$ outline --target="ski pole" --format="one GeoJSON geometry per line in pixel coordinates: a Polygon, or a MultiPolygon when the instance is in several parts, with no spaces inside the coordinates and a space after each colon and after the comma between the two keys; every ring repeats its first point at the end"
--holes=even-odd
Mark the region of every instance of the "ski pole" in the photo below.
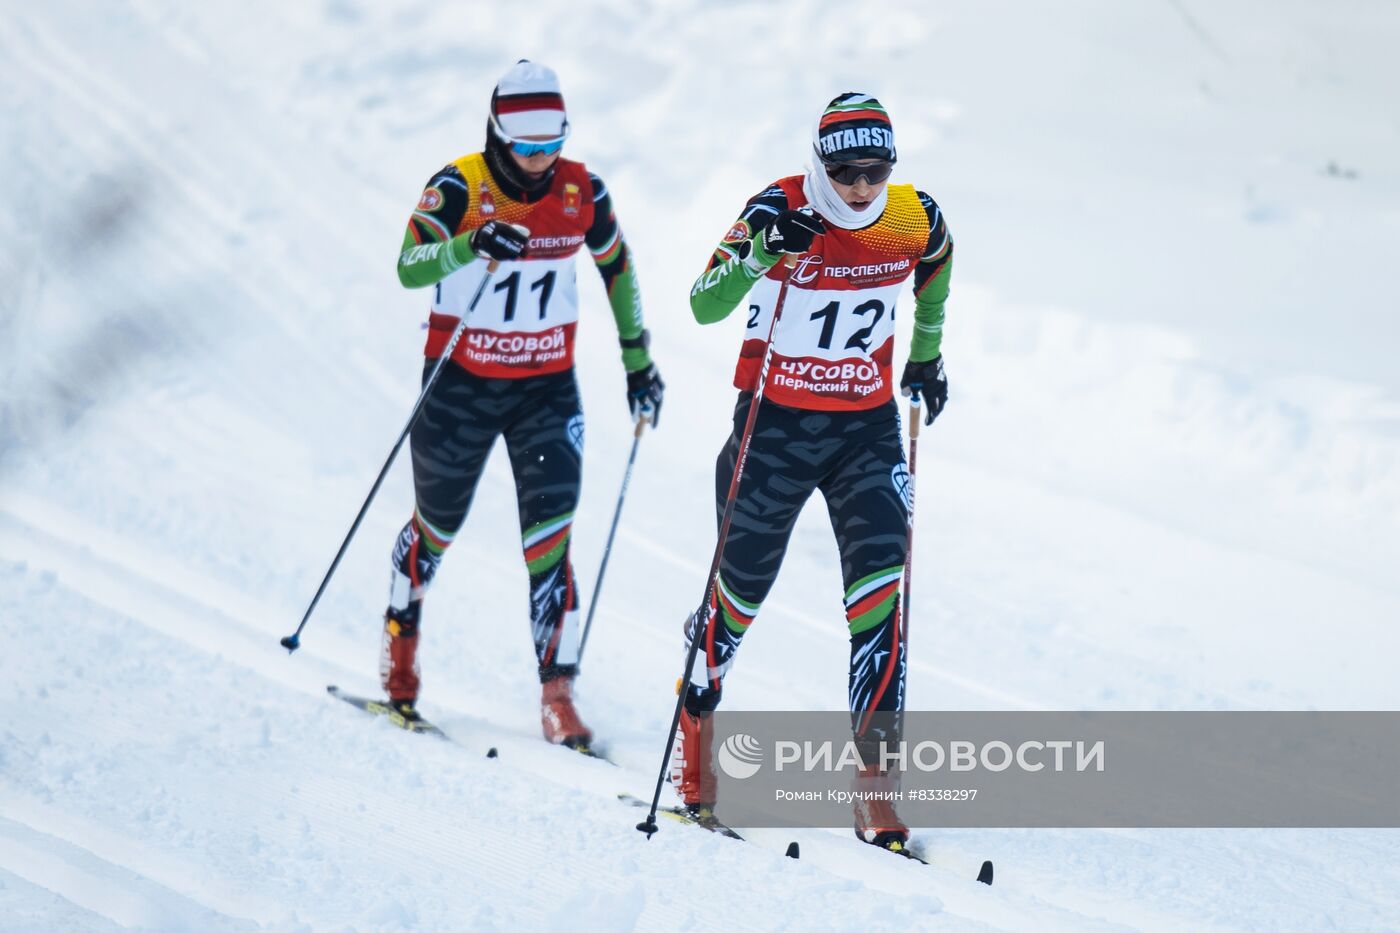
{"type": "Polygon", "coordinates": [[[579,645],[576,665],[580,665],[593,620],[610,554],[636,458],[641,437],[648,420],[643,416],[638,416],[634,436],[614,514],[603,553],[579,645]]]}
{"type": "Polygon", "coordinates": [[[659,829],[655,821],[661,792],[686,694],[704,632],[708,624],[710,607],[717,584],[723,550],[729,531],[757,414],[763,395],[772,355],[773,340],[782,310],[797,257],[789,254],[785,262],[785,271],[775,303],[773,316],[765,344],[762,362],[750,403],[725,504],[703,601],[696,615],[697,623],[693,631],[675,707],[648,815],[636,828],[649,838],[659,829]]]}
{"type": "Polygon", "coordinates": [[[917,459],[917,446],[922,418],[922,402],[920,388],[912,387],[909,405],[909,460],[907,484],[908,502],[908,521],[906,558],[903,579],[904,588],[902,612],[903,616],[902,622],[905,658],[908,656],[909,625],[911,602],[911,586],[914,531],[915,483],[917,459]]]}
{"type": "Polygon", "coordinates": [[[430,393],[467,327],[470,317],[500,262],[491,259],[479,287],[428,378],[406,423],[378,475],[294,633],[281,639],[280,644],[290,652],[294,652],[300,645],[300,636],[358,529],[392,464],[419,417],[430,393]]]}

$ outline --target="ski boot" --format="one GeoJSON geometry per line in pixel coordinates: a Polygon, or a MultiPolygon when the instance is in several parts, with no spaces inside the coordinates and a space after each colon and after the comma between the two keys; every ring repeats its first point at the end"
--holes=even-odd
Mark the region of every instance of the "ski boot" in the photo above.
{"type": "Polygon", "coordinates": [[[899,818],[891,800],[877,797],[867,798],[865,794],[879,794],[894,791],[898,788],[897,780],[871,766],[862,766],[852,786],[857,795],[853,802],[855,834],[861,841],[884,848],[901,855],[911,855],[908,849],[909,829],[899,818]]]}
{"type": "Polygon", "coordinates": [[[406,700],[412,705],[419,695],[419,612],[420,602],[411,602],[407,609],[390,609],[384,615],[384,643],[379,654],[379,683],[392,701],[406,700]]]}
{"type": "Polygon", "coordinates": [[[717,776],[711,754],[714,728],[711,711],[692,712],[689,696],[682,710],[674,741],[671,762],[671,781],[683,804],[697,821],[703,822],[714,819],[713,812],[717,796],[717,776]]]}
{"type": "Polygon", "coordinates": [[[543,735],[548,742],[568,747],[591,755],[592,732],[584,725],[574,705],[572,687],[576,671],[556,669],[542,673],[541,719],[543,735]]]}
{"type": "Polygon", "coordinates": [[[414,707],[420,686],[420,672],[417,659],[419,602],[413,602],[403,611],[390,609],[386,612],[380,664],[381,684],[387,695],[391,706],[407,723],[420,719],[414,707]]]}

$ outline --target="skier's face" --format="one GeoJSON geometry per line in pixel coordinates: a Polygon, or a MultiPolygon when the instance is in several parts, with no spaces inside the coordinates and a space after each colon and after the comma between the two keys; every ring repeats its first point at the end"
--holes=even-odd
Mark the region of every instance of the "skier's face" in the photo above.
{"type": "MultiPolygon", "coordinates": [[[[511,149],[511,156],[522,171],[533,180],[539,180],[551,168],[560,156],[560,150],[550,153],[539,153],[528,156],[522,156],[511,149]]],[[[530,136],[518,137],[523,141],[543,141],[558,138],[547,136],[530,136]]]]}
{"type": "MultiPolygon", "coordinates": [[[[860,176],[853,185],[842,184],[833,179],[829,179],[833,188],[847,205],[857,211],[865,210],[877,198],[888,182],[888,178],[872,185],[865,176],[860,176]]],[[[881,160],[875,159],[857,160],[854,165],[879,164],[881,160]]]]}

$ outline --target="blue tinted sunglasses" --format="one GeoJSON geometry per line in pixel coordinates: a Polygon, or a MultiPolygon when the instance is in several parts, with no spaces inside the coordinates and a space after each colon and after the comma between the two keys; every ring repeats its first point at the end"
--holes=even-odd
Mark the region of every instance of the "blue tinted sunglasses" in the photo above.
{"type": "Polygon", "coordinates": [[[503,142],[516,154],[522,157],[528,157],[541,154],[553,154],[559,152],[569,135],[570,127],[566,119],[564,123],[562,134],[556,137],[540,140],[526,140],[513,138],[505,133],[493,115],[490,120],[493,132],[503,142]]]}

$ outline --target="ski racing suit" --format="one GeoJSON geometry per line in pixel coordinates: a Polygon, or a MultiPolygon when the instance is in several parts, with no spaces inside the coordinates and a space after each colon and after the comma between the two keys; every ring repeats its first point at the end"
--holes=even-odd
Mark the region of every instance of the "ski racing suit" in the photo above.
{"type": "Polygon", "coordinates": [[[497,436],[504,438],[514,473],[524,556],[529,574],[531,623],[541,682],[576,672],[579,597],[570,558],[571,525],[579,494],[584,423],[572,364],[578,311],[574,254],[586,244],[602,276],[620,338],[624,365],[629,373],[649,367],[635,268],[603,182],[581,163],[559,158],[546,189],[527,192],[492,165],[490,147],[447,165],[429,180],[409,221],[399,260],[399,276],[405,287],[432,287],[425,356],[424,381],[440,356],[487,272],[487,261],[473,253],[469,234],[493,218],[529,229],[528,251],[522,259],[502,261],[470,315],[470,322],[410,434],[416,506],[393,547],[391,591],[381,658],[381,682],[392,701],[415,701],[420,685],[417,652],[422,600],[444,554],[465,519],[482,470],[497,436]]]}
{"type": "MultiPolygon", "coordinates": [[[[953,245],[938,204],[909,185],[889,185],[885,211],[867,227],[849,231],[829,224],[793,268],[773,343],[773,355],[704,632],[695,633],[696,616],[687,622],[686,647],[697,634],[704,641],[684,701],[692,717],[714,710],[737,649],[774,582],[800,509],[816,489],[823,493],[841,556],[845,615],[850,637],[849,706],[857,742],[888,739],[885,713],[903,711],[906,661],[899,600],[908,539],[908,477],[891,377],[896,299],[905,279],[914,276],[915,328],[910,358],[921,362],[939,356],[953,245]]],[[[735,407],[733,433],[716,460],[716,512],[723,514],[749,404],[761,368],[767,336],[786,269],[764,246],[759,232],[781,211],[806,205],[801,175],[783,178],[752,198],[715,252],[690,295],[693,314],[701,324],[719,321],[744,304],[746,329],[733,384],[741,391],[735,407]]]]}

